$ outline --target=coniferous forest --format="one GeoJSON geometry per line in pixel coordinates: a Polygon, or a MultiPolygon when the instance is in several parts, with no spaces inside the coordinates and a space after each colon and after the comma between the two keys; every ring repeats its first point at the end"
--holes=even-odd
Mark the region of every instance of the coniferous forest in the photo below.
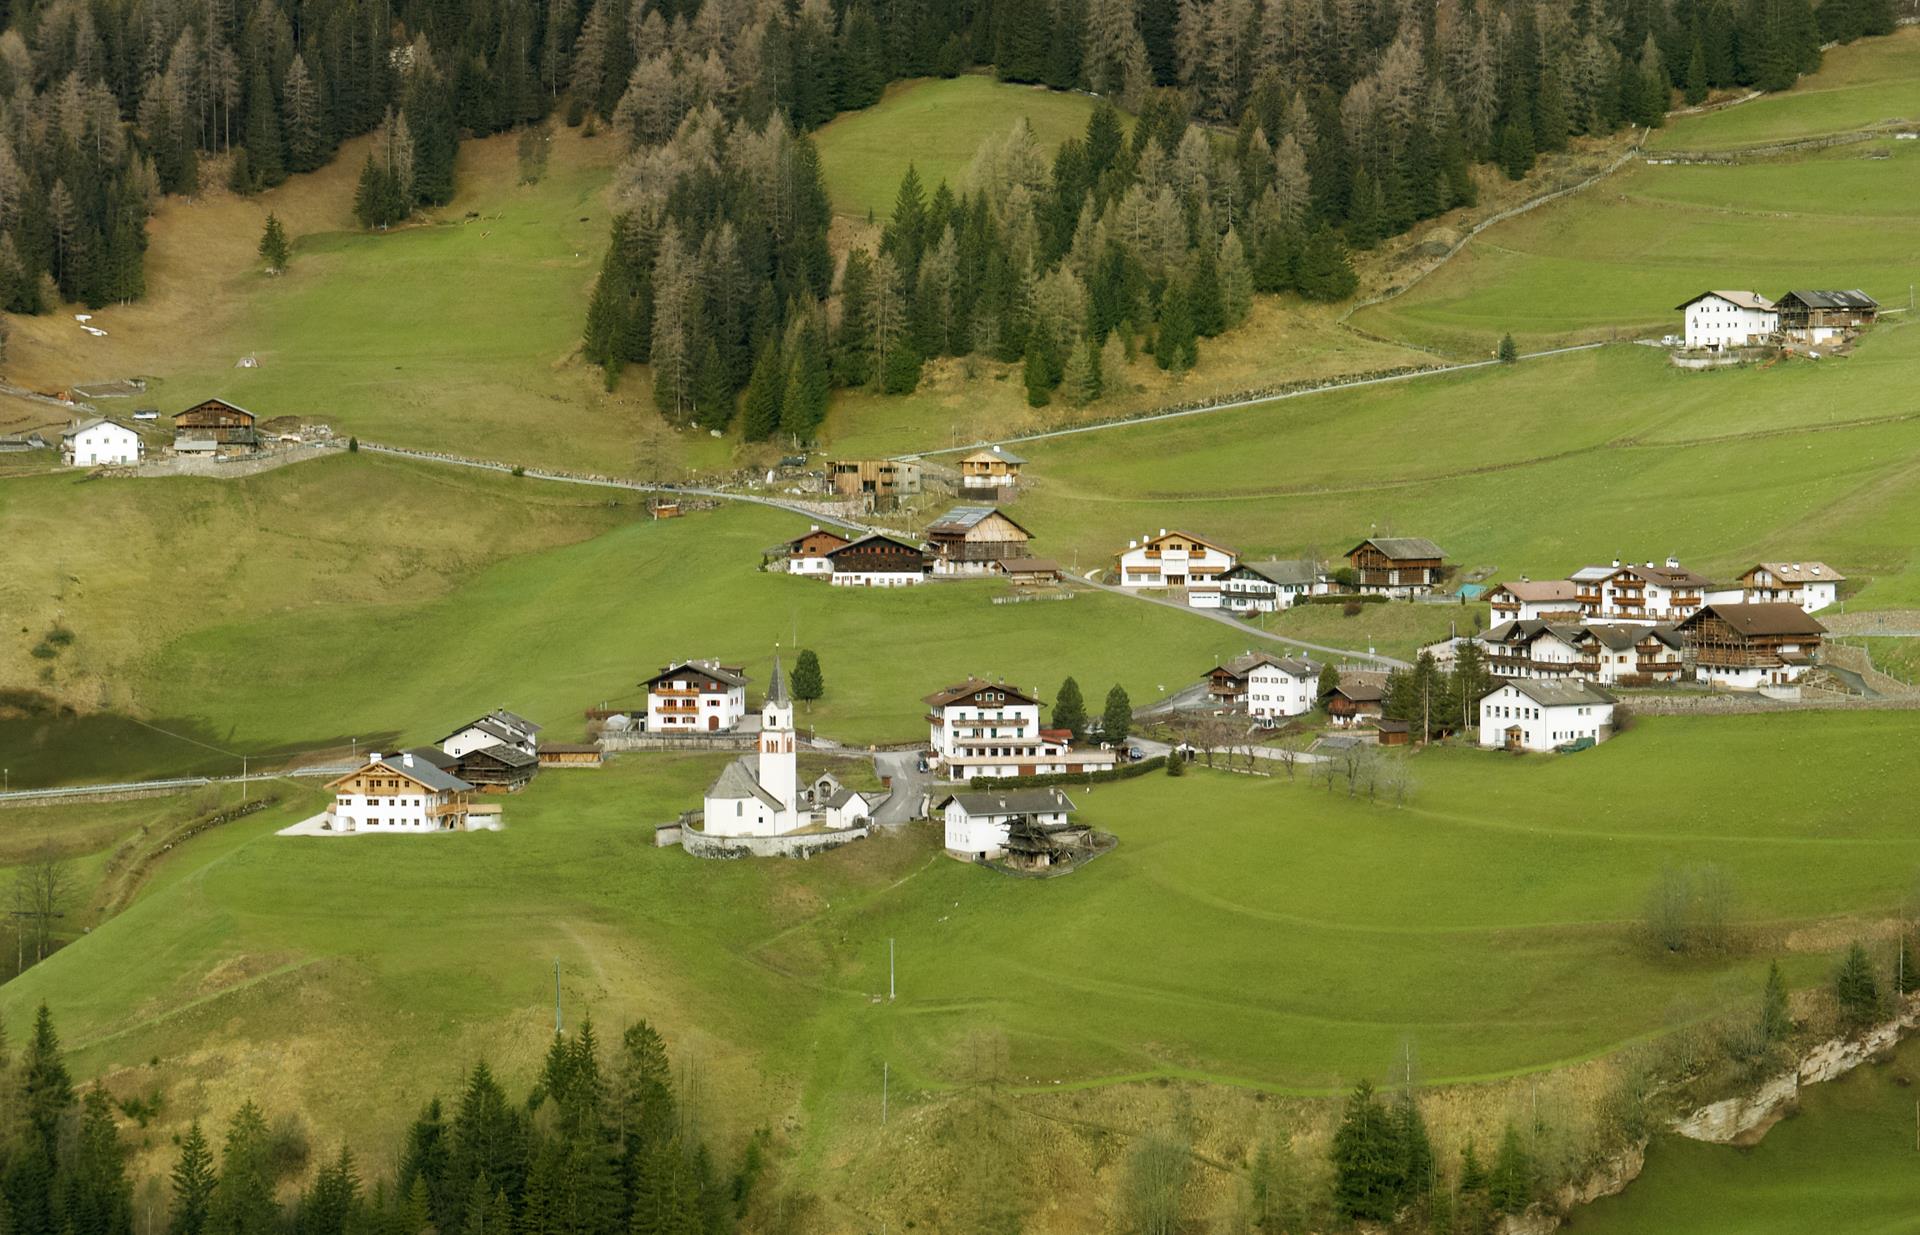
{"type": "MultiPolygon", "coordinates": [[[[669,419],[720,430],[740,415],[747,437],[811,438],[834,386],[911,392],[927,358],[974,354],[1020,365],[1029,403],[1088,402],[1142,348],[1165,370],[1191,367],[1204,340],[1244,318],[1255,290],[1340,301],[1356,288],[1349,254],[1476,198],[1473,164],[1489,164],[1515,180],[1576,137],[1658,125],[1678,97],[1697,102],[1715,88],[1783,89],[1818,64],[1821,42],[1892,29],[1891,0],[1603,0],[1561,7],[1502,0],[1080,0],[1038,4],[769,4],[728,13],[711,0],[687,13],[641,4],[627,20],[632,68],[618,92],[607,56],[582,55],[570,121],[592,112],[631,145],[611,246],[587,316],[585,353],[615,381],[623,364],[651,364],[656,404],[669,419]],[[1048,155],[1020,128],[983,146],[965,185],[925,185],[910,171],[876,249],[853,251],[836,277],[818,160],[804,133],[842,109],[870,105],[889,79],[960,72],[987,63],[1002,79],[1102,94],[1085,136],[1048,155]]],[[[597,5],[580,45],[600,47],[597,5]]]]}
{"type": "Polygon", "coordinates": [[[312,1146],[294,1112],[270,1116],[249,1100],[218,1130],[195,1123],[177,1138],[167,1185],[158,1199],[144,1193],[138,1222],[127,1134],[164,1110],[165,1091],[117,1102],[98,1084],[80,1089],[68,1071],[51,1016],[43,1005],[17,1063],[1,1044],[0,1229],[15,1235],[131,1235],[164,1229],[170,1235],[408,1235],[429,1231],[513,1235],[718,1235],[731,1230],[758,1174],[759,1141],[752,1141],[738,1170],[723,1178],[702,1143],[694,1115],[678,1098],[665,1043],[644,1021],[628,1028],[611,1051],[600,1047],[591,1023],[555,1040],[531,1094],[514,1102],[484,1062],[475,1065],[452,1102],[428,1101],[410,1125],[403,1145],[312,1146]]]}

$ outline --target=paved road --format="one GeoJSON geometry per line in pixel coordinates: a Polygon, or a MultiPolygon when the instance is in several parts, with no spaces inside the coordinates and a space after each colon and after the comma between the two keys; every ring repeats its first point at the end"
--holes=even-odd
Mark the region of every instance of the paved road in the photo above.
{"type": "Polygon", "coordinates": [[[933,773],[920,773],[916,766],[922,754],[918,751],[876,752],[874,759],[876,773],[884,778],[890,778],[892,793],[874,813],[875,823],[897,827],[918,818],[924,795],[938,783],[933,773]]]}
{"type": "MultiPolygon", "coordinates": [[[[1493,359],[1435,367],[1378,377],[1331,381],[1326,384],[1302,389],[1254,396],[1212,404],[998,439],[980,441],[965,445],[921,451],[893,457],[898,460],[967,452],[999,445],[1010,445],[1127,428],[1148,424],[1258,406],[1265,404],[1376,385],[1403,382],[1495,366],[1505,362],[1493,359]]],[[[1523,354],[1519,359],[1529,360],[1604,347],[1605,343],[1589,343],[1523,354]]]]}
{"type": "Polygon", "coordinates": [[[1212,620],[1259,639],[1336,656],[1371,662],[1385,668],[1411,668],[1407,662],[1379,654],[1327,646],[1277,635],[1250,624],[1222,610],[1194,608],[1176,599],[1148,594],[1138,589],[1131,589],[1086,578],[1076,582],[1116,595],[1129,597],[1143,602],[1157,604],[1212,620]]]}
{"type": "Polygon", "coordinates": [[[243,777],[236,775],[213,777],[189,777],[28,789],[0,793],[0,804],[114,793],[160,792],[224,783],[261,782],[290,776],[305,777],[339,776],[353,770],[354,766],[311,766],[273,772],[262,772],[243,777]]]}

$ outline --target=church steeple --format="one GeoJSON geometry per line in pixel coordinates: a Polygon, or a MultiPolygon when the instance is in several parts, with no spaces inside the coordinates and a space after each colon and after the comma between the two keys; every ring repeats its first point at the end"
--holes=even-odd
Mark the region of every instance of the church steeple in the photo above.
{"type": "Polygon", "coordinates": [[[771,678],[763,705],[758,748],[757,780],[760,788],[780,804],[774,833],[783,833],[799,827],[796,742],[785,674],[779,654],[776,649],[771,678]]]}
{"type": "Polygon", "coordinates": [[[767,697],[767,702],[782,705],[788,705],[786,681],[779,653],[776,651],[772,671],[772,677],[767,697]]]}

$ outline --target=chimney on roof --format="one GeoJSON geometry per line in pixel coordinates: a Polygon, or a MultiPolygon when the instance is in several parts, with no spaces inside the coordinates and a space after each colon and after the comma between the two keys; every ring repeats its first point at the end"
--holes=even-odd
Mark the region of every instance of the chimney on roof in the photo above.
{"type": "Polygon", "coordinates": [[[414,763],[414,758],[411,752],[403,754],[403,765],[408,768],[412,767],[414,763]]]}
{"type": "Polygon", "coordinates": [[[1679,569],[1680,562],[1677,556],[1671,555],[1666,559],[1666,566],[1670,569],[1679,569]]]}
{"type": "Polygon", "coordinates": [[[1621,561],[1620,557],[1616,556],[1612,560],[1612,565],[1615,569],[1621,567],[1621,561]]]}
{"type": "Polygon", "coordinates": [[[382,754],[379,752],[371,752],[369,756],[369,763],[378,763],[382,761],[382,754]]]}
{"type": "Polygon", "coordinates": [[[1163,537],[1167,535],[1167,529],[1163,527],[1160,531],[1159,535],[1163,537]]]}
{"type": "Polygon", "coordinates": [[[1793,563],[1792,568],[1795,572],[1799,572],[1801,568],[1801,563],[1793,563]]]}

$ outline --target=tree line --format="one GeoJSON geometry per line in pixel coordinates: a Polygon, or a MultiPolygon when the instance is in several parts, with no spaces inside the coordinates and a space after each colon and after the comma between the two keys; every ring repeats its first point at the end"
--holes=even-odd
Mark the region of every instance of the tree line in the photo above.
{"type": "MultiPolygon", "coordinates": [[[[588,1021],[572,1036],[556,1035],[539,1077],[524,1101],[514,1102],[484,1062],[476,1064],[450,1106],[434,1098],[413,1119],[392,1172],[376,1172],[346,1143],[313,1170],[304,1129],[291,1117],[272,1124],[254,1102],[242,1103],[216,1140],[196,1121],[178,1138],[163,1211],[166,1235],[497,1235],[720,1235],[733,1230],[759,1173],[760,1141],[752,1141],[738,1170],[723,1176],[701,1139],[695,1110],[678,1098],[664,1040],[643,1021],[605,1050],[588,1021]],[[288,1203],[286,1185],[309,1176],[288,1203]]],[[[0,1135],[0,1229],[16,1235],[134,1235],[135,1198],[123,1118],[144,1126],[164,1106],[163,1094],[115,1102],[99,1083],[79,1091],[68,1071],[49,1010],[42,1004],[19,1062],[11,1060],[0,1037],[0,1109],[7,1117],[0,1135]]]]}

